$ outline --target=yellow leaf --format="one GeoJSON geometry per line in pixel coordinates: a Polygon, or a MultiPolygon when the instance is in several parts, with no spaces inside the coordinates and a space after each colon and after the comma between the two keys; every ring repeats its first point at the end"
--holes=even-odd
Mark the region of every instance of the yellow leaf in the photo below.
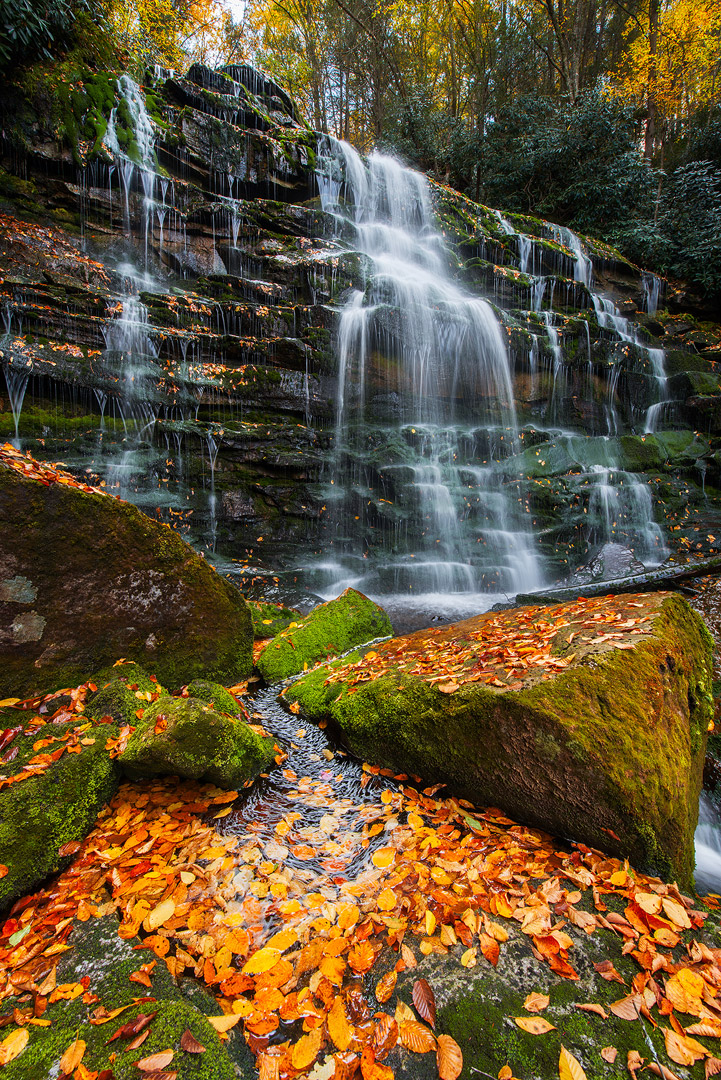
{"type": "Polygon", "coordinates": [[[27,1028],[18,1028],[5,1038],[0,1044],[0,1065],[5,1065],[17,1058],[24,1049],[28,1043],[29,1035],[27,1028]]]}
{"type": "Polygon", "coordinates": [[[562,1046],[559,1059],[559,1080],[587,1080],[585,1072],[578,1061],[566,1048],[562,1046]]]}
{"type": "Polygon", "coordinates": [[[251,975],[263,973],[269,971],[277,964],[281,957],[281,953],[280,949],[268,946],[265,946],[252,955],[242,968],[242,973],[251,975]]]}
{"type": "Polygon", "coordinates": [[[242,1017],[238,1014],[226,1015],[211,1016],[207,1017],[210,1024],[220,1033],[226,1032],[235,1026],[242,1017]]]}
{"type": "Polygon", "coordinates": [[[5,707],[9,707],[15,705],[22,699],[10,697],[12,698],[8,698],[0,700],[0,708],[5,707]]]}
{"type": "Polygon", "coordinates": [[[624,870],[618,870],[609,879],[611,885],[618,886],[624,886],[628,880],[628,873],[624,870]]]}
{"type": "Polygon", "coordinates": [[[425,927],[427,936],[432,936],[435,930],[436,924],[436,919],[434,914],[430,910],[426,910],[425,915],[425,927]]]}
{"type": "Polygon", "coordinates": [[[555,1030],[555,1025],[550,1024],[548,1021],[541,1017],[515,1017],[514,1021],[520,1028],[530,1034],[535,1035],[544,1034],[551,1030],[555,1030]]]}
{"type": "Polygon", "coordinates": [[[686,993],[692,997],[699,998],[703,996],[705,984],[704,980],[698,973],[686,968],[682,968],[677,973],[677,978],[686,993]]]}
{"type": "Polygon", "coordinates": [[[477,958],[477,951],[475,947],[469,948],[462,954],[460,959],[462,966],[469,968],[476,966],[477,958]]]}
{"type": "Polygon", "coordinates": [[[383,847],[376,850],[372,856],[371,861],[378,869],[384,869],[390,866],[394,860],[395,856],[395,849],[391,847],[383,847]]]}
{"type": "Polygon", "coordinates": [[[152,932],[159,927],[165,924],[175,913],[175,904],[171,897],[162,901],[153,909],[149,913],[143,922],[143,926],[148,932],[152,932]]]}
{"type": "Polygon", "coordinates": [[[77,1038],[67,1049],[60,1060],[59,1067],[61,1073],[71,1074],[79,1065],[84,1055],[87,1043],[77,1038]]]}
{"type": "Polygon", "coordinates": [[[396,896],[394,892],[391,888],[386,888],[378,895],[377,904],[380,911],[390,911],[396,906],[396,896]]]}

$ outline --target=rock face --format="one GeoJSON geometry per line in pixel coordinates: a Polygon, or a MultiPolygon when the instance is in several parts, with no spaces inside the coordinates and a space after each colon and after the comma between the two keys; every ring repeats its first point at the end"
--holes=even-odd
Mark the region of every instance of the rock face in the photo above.
{"type": "MultiPolygon", "coordinates": [[[[396,425],[410,389],[396,362],[398,311],[388,309],[373,343],[373,363],[346,400],[365,436],[344,449],[332,425],[339,397],[337,327],[350,287],[365,290],[364,263],[321,206],[316,171],[318,142],[281,89],[242,64],[215,71],[195,63],[187,73],[149,72],[142,87],[71,60],[58,73],[44,69],[7,88],[0,109],[0,251],[3,268],[0,296],[7,331],[1,341],[0,432],[47,459],[68,458],[79,472],[89,467],[125,496],[227,558],[245,550],[254,564],[279,568],[287,592],[311,552],[350,551],[374,593],[398,588],[396,572],[415,574],[411,561],[428,524],[423,505],[428,434],[418,425],[396,425]],[[154,137],[143,152],[131,118],[142,115],[154,137]],[[348,492],[342,522],[335,510],[341,485],[348,492]]],[[[459,521],[473,534],[460,564],[483,567],[479,586],[497,592],[499,565],[485,550],[494,526],[484,494],[514,486],[513,503],[552,579],[584,564],[601,543],[623,542],[648,564],[670,550],[706,554],[718,534],[717,490],[721,484],[719,326],[680,313],[684,297],[664,282],[659,311],[653,311],[647,278],[610,248],[527,215],[500,215],[434,184],[429,191],[450,253],[468,287],[493,301],[502,323],[518,437],[512,440],[470,416],[463,436],[466,470],[444,478],[459,521]],[[633,318],[620,337],[605,302],[633,318]],[[664,348],[663,376],[648,351],[664,348]]],[[[321,568],[300,582],[305,589],[327,589],[321,568]]],[[[471,403],[458,394],[454,407],[462,413],[471,403]]]]}
{"type": "Polygon", "coordinates": [[[258,659],[257,666],[266,683],[276,682],[297,674],[319,662],[375,639],[393,634],[390,620],[382,608],[355,590],[348,589],[336,599],[318,607],[307,616],[279,633],[265,648],[258,659]]]}
{"type": "Polygon", "coordinates": [[[261,737],[243,721],[218,711],[202,701],[191,697],[178,699],[164,696],[145,712],[141,723],[118,760],[126,773],[133,779],[151,775],[174,775],[193,780],[205,780],[230,789],[237,789],[253,779],[273,762],[276,751],[272,739],[261,737]]]}
{"type": "Polygon", "coordinates": [[[79,683],[95,670],[124,656],[145,664],[166,686],[175,687],[197,676],[234,681],[250,673],[252,637],[251,618],[241,595],[214,571],[173,531],[151,520],[132,505],[66,483],[67,478],[40,471],[32,480],[5,462],[0,464],[0,696],[22,696],[79,683]]]}
{"type": "Polygon", "coordinates": [[[379,645],[368,659],[349,659],[311,673],[285,691],[312,720],[331,719],[354,754],[400,772],[415,773],[477,803],[497,805],[517,819],[631,859],[637,864],[689,884],[693,867],[693,844],[708,725],[712,715],[711,639],[700,618],[676,595],[655,593],[485,614],[442,630],[425,631],[379,645]]]}

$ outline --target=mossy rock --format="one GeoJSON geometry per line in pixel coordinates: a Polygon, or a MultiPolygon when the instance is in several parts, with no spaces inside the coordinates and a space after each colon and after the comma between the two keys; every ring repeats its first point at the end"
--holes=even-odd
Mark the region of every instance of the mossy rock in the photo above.
{"type": "MultiPolygon", "coordinates": [[[[106,740],[118,736],[117,726],[104,724],[87,730],[86,737],[95,739],[94,744],[83,746],[80,753],[65,753],[44,772],[0,791],[0,862],[8,867],[8,873],[0,881],[0,909],[4,908],[65,865],[69,861],[58,853],[69,842],[82,840],[94,824],[99,810],[113,795],[119,781],[119,769],[105,748],[106,740]]],[[[48,734],[59,737],[82,724],[82,717],[78,716],[71,723],[38,729],[20,737],[21,751],[11,764],[3,767],[3,775],[17,775],[33,752],[32,743],[48,734]]],[[[63,743],[49,745],[46,752],[51,752],[63,743]]]]}
{"type": "Polygon", "coordinates": [[[147,694],[162,692],[162,687],[151,679],[138,665],[128,664],[119,669],[110,669],[110,673],[115,672],[115,677],[105,680],[102,674],[89,680],[99,688],[88,697],[86,704],[86,714],[97,720],[109,715],[119,724],[128,724],[135,726],[137,722],[136,712],[147,705],[147,694]],[[120,675],[121,670],[129,673],[120,675]]]}
{"type": "Polygon", "coordinates": [[[111,1067],[115,1080],[139,1080],[138,1060],[167,1049],[173,1049],[172,1071],[181,1080],[249,1080],[254,1074],[253,1060],[239,1033],[231,1033],[229,1042],[223,1042],[206,1017],[219,1014],[218,1004],[195,983],[192,997],[175,984],[162,960],[156,964],[151,975],[152,987],[145,992],[151,999],[132,1005],[140,996],[137,985],[128,978],[141,964],[153,959],[151,952],[136,951],[140,946],[138,939],[123,940],[118,935],[118,920],[112,915],[75,923],[69,942],[72,947],[58,959],[57,983],[77,982],[86,975],[90,980],[89,991],[98,997],[97,1005],[87,1006],[81,998],[51,1003],[43,1017],[51,1021],[47,1027],[29,1026],[29,1043],[19,1057],[5,1067],[4,1074],[11,1080],[36,1080],[57,1075],[60,1058],[77,1036],[87,1044],[82,1064],[94,1072],[111,1067]],[[128,1050],[128,1039],[121,1039],[107,1046],[107,1040],[125,1023],[142,1014],[157,1013],[149,1026],[149,1035],[138,1049],[128,1050]],[[99,1025],[89,1023],[89,1014],[102,1006],[109,1012],[116,1007],[131,1006],[116,1019],[99,1025]],[[184,1052],[180,1046],[180,1039],[188,1028],[206,1051],[197,1055],[184,1052]]]}
{"type": "Polygon", "coordinates": [[[190,548],[174,530],[155,522],[128,503],[59,483],[47,485],[0,464],[0,696],[25,696],[79,683],[91,672],[124,657],[142,664],[172,689],[200,676],[231,684],[249,675],[252,667],[252,627],[243,596],[190,548]],[[33,599],[5,599],[2,586],[20,576],[26,580],[33,599]]]}
{"type": "Polygon", "coordinates": [[[145,711],[141,724],[131,737],[118,762],[131,779],[155,775],[174,775],[190,779],[210,781],[222,787],[236,789],[251,781],[262,771],[272,765],[276,753],[273,740],[259,735],[244,722],[214,710],[202,701],[192,698],[174,698],[163,696],[145,711]]]}
{"type": "MultiPolygon", "coordinates": [[[[559,673],[543,680],[532,664],[513,690],[462,680],[455,692],[445,693],[409,671],[394,670],[392,661],[368,681],[353,682],[353,668],[345,670],[341,681],[328,681],[328,676],[343,663],[323,667],[295,682],[284,694],[289,701],[297,701],[310,720],[332,720],[353,753],[396,771],[417,774],[426,782],[446,782],[452,792],[479,804],[498,805],[511,816],[559,836],[568,836],[632,860],[635,865],[690,885],[694,863],[693,835],[697,819],[708,723],[712,717],[712,640],[701,619],[678,594],[656,593],[612,598],[614,609],[636,619],[648,615],[644,633],[627,637],[625,649],[579,625],[580,642],[558,644],[559,654],[571,660],[559,673]]],[[[468,642],[495,615],[490,612],[437,632],[426,631],[387,643],[388,654],[401,656],[422,638],[444,633],[454,642],[468,642]]],[[[563,623],[570,605],[537,609],[536,620],[563,623]]],[[[432,656],[424,672],[426,679],[434,673],[432,656]]],[[[515,618],[512,609],[498,618],[515,618]]],[[[513,632],[509,630],[507,646],[513,646],[513,632]]]]}
{"type": "Polygon", "coordinates": [[[299,621],[303,618],[302,613],[294,609],[271,603],[248,600],[247,602],[251,615],[255,640],[269,639],[289,627],[291,623],[299,621]]]}
{"type": "Polygon", "coordinates": [[[319,662],[375,639],[392,635],[392,625],[384,610],[356,590],[348,589],[336,599],[321,605],[300,621],[296,627],[282,631],[265,648],[258,659],[257,666],[263,678],[269,683],[280,681],[299,673],[319,662]]]}
{"type": "Polygon", "coordinates": [[[193,698],[215,708],[216,711],[226,713],[232,716],[236,716],[242,711],[235,697],[219,684],[211,681],[198,679],[193,681],[185,688],[189,697],[193,698]]]}

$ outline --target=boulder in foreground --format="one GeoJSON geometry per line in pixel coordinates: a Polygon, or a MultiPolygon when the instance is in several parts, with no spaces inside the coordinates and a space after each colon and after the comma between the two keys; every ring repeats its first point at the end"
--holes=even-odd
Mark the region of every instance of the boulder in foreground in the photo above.
{"type": "Polygon", "coordinates": [[[399,772],[418,774],[427,782],[446,782],[452,792],[480,804],[491,803],[520,820],[631,859],[637,865],[690,884],[694,862],[693,844],[708,725],[712,717],[712,641],[700,617],[678,595],[658,593],[604,598],[544,608],[520,608],[477,616],[452,626],[419,632],[381,644],[366,654],[319,669],[293,684],[284,696],[300,704],[308,718],[333,720],[353,753],[399,772]]]}
{"type": "Polygon", "coordinates": [[[91,672],[122,656],[143,664],[171,689],[198,676],[232,684],[249,674],[252,664],[252,626],[244,599],[171,529],[151,520],[133,506],[78,483],[62,472],[44,467],[7,446],[0,450],[0,699],[10,695],[22,697],[59,687],[74,686],[91,672]]]}
{"type": "Polygon", "coordinates": [[[153,775],[175,775],[188,779],[209,781],[223,787],[238,789],[273,763],[276,752],[273,739],[260,736],[244,721],[218,711],[199,699],[162,696],[144,714],[141,724],[133,734],[118,761],[132,779],[153,775]]]}
{"type": "Polygon", "coordinates": [[[378,638],[393,634],[389,618],[382,608],[356,590],[348,589],[336,599],[321,605],[277,635],[264,649],[257,662],[258,669],[266,682],[270,683],[282,680],[301,672],[317,663],[378,638]]]}

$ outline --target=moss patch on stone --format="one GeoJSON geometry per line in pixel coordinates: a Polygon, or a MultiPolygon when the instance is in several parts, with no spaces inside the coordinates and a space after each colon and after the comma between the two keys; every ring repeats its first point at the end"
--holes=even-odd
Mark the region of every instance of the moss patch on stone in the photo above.
{"type": "Polygon", "coordinates": [[[192,698],[174,698],[163,696],[145,711],[141,724],[131,737],[126,748],[119,758],[119,763],[131,779],[152,775],[176,775],[189,779],[206,780],[226,788],[237,788],[251,781],[263,770],[271,766],[276,753],[273,740],[259,735],[244,722],[214,710],[202,701],[192,698]]]}
{"type": "Polygon", "coordinates": [[[291,623],[302,620],[302,614],[296,610],[272,603],[249,600],[247,602],[251,615],[255,640],[267,639],[276,635],[289,627],[291,623]]]}
{"type": "Polygon", "coordinates": [[[270,642],[258,659],[258,668],[265,681],[271,683],[285,679],[321,661],[372,640],[392,634],[391,622],[384,610],[356,590],[348,589],[336,599],[318,607],[298,623],[297,627],[283,631],[270,642]]]}
{"type": "MultiPolygon", "coordinates": [[[[100,725],[86,733],[96,741],[82,748],[81,753],[65,753],[44,772],[28,780],[13,784],[0,792],[0,862],[8,867],[9,873],[0,880],[0,910],[68,863],[58,853],[67,842],[82,840],[93,825],[99,810],[116,790],[120,771],[105,749],[106,738],[117,737],[117,728],[112,725],[100,725]]],[[[28,739],[29,747],[2,771],[7,775],[16,775],[31,752],[32,742],[47,733],[41,729],[28,739]]],[[[51,734],[60,736],[83,721],[78,716],[69,725],[52,725],[51,734]]],[[[50,751],[64,744],[60,742],[49,746],[50,751]]]]}

